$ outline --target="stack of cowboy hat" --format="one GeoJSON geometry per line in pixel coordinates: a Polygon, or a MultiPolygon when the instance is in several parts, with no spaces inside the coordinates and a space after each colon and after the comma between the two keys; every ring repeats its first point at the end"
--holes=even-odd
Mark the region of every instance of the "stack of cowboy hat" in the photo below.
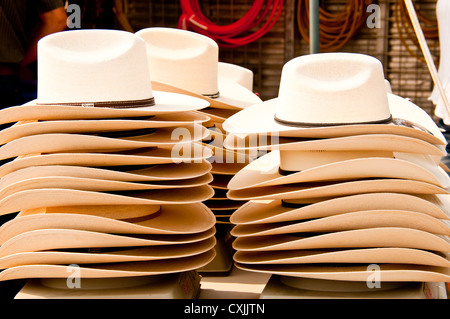
{"type": "MultiPolygon", "coordinates": [[[[201,109],[199,113],[210,117],[209,121],[202,124],[210,133],[210,137],[204,140],[203,144],[212,150],[213,154],[208,160],[212,165],[213,180],[210,184],[215,190],[215,195],[204,203],[215,213],[218,229],[218,235],[222,238],[229,236],[229,218],[234,211],[244,203],[244,201],[234,201],[226,198],[227,184],[233,175],[248,164],[252,154],[223,149],[223,142],[226,136],[221,125],[228,117],[251,105],[262,101],[253,91],[253,71],[235,64],[219,62],[219,49],[217,43],[210,38],[194,32],[178,29],[158,27],[152,27],[140,30],[136,34],[144,40],[147,46],[148,61],[154,88],[178,92],[203,99],[209,103],[209,107],[201,109]]],[[[231,255],[229,259],[232,266],[231,255]]]]}
{"type": "Polygon", "coordinates": [[[37,100],[2,110],[0,114],[1,124],[11,124],[0,132],[0,158],[5,162],[0,168],[0,215],[18,214],[0,227],[0,280],[27,278],[68,278],[67,265],[75,264],[79,266],[81,278],[113,278],[178,273],[198,269],[214,259],[215,231],[215,216],[203,202],[213,195],[213,189],[208,184],[212,179],[210,163],[205,160],[211,156],[211,151],[200,143],[209,133],[201,124],[210,118],[195,111],[209,106],[207,101],[178,93],[158,91],[152,88],[150,71],[143,66],[147,61],[145,43],[141,38],[128,32],[113,30],[75,30],[50,35],[39,41],[39,80],[37,100]]]}
{"type": "Polygon", "coordinates": [[[445,155],[445,139],[432,119],[419,107],[407,100],[387,92],[381,63],[375,58],[361,54],[347,53],[322,53],[294,58],[283,67],[278,97],[247,108],[232,116],[222,124],[228,134],[224,146],[236,150],[262,149],[271,151],[248,165],[233,177],[228,185],[230,199],[249,201],[233,213],[230,221],[236,225],[231,232],[237,237],[233,244],[237,251],[234,257],[237,267],[251,271],[284,276],[295,286],[301,278],[311,278],[319,280],[360,282],[364,284],[373,273],[370,265],[378,265],[380,282],[444,282],[450,280],[450,225],[449,177],[440,165],[440,158],[445,155]]]}

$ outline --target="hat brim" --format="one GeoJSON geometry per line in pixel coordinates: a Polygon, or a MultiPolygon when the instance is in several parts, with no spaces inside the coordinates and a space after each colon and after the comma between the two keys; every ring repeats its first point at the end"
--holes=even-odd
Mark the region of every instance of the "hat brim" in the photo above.
{"type": "Polygon", "coordinates": [[[370,151],[367,158],[362,157],[348,160],[344,160],[316,166],[286,175],[279,173],[280,163],[280,151],[273,151],[260,157],[246,166],[233,177],[228,184],[229,190],[234,190],[254,187],[269,186],[296,183],[352,180],[368,178],[396,178],[414,180],[430,183],[445,188],[449,186],[450,179],[445,171],[437,165],[433,166],[434,162],[430,159],[430,163],[426,163],[425,159],[417,155],[417,163],[412,162],[394,157],[390,158],[384,157],[370,157],[370,151]],[[422,165],[416,164],[423,162],[422,165]]]}
{"type": "MultiPolygon", "coordinates": [[[[368,265],[358,266],[333,266],[287,265],[253,265],[236,263],[236,267],[243,270],[261,273],[269,273],[275,275],[332,280],[349,281],[360,281],[367,282],[367,278],[373,277],[373,272],[368,265]]],[[[446,282],[450,281],[450,273],[448,268],[420,265],[386,264],[381,264],[379,270],[377,269],[379,275],[380,281],[385,282],[446,282]]]]}
{"type": "MultiPolygon", "coordinates": [[[[140,217],[133,222],[133,218],[126,220],[117,220],[113,218],[104,216],[89,215],[81,213],[66,213],[64,207],[51,209],[43,209],[41,213],[36,214],[32,212],[23,211],[15,218],[8,221],[1,226],[0,239],[0,245],[15,236],[25,232],[41,229],[69,229],[116,234],[189,234],[207,231],[214,226],[215,218],[212,212],[202,203],[195,203],[191,204],[162,205],[156,213],[150,210],[148,215],[140,217]]],[[[133,209],[133,205],[128,205],[128,209],[133,209]]]]}
{"type": "Polygon", "coordinates": [[[189,192],[193,188],[200,186],[209,184],[213,179],[212,174],[208,173],[205,175],[191,179],[174,181],[167,183],[163,182],[125,181],[110,180],[91,178],[68,176],[46,176],[30,178],[12,183],[7,183],[2,186],[0,190],[0,199],[4,198],[12,194],[25,190],[46,188],[71,189],[90,191],[105,192],[134,191],[142,191],[153,190],[164,191],[162,190],[172,191],[179,188],[181,193],[183,191],[189,192]]]}
{"type": "Polygon", "coordinates": [[[429,250],[441,252],[448,252],[450,247],[450,242],[441,236],[420,230],[407,228],[395,227],[379,227],[375,228],[370,228],[353,230],[339,231],[328,233],[308,236],[304,234],[297,236],[285,234],[266,236],[259,236],[239,237],[234,240],[233,244],[233,248],[240,251],[273,251],[286,250],[309,249],[351,248],[395,247],[429,250]]]}
{"type": "Polygon", "coordinates": [[[369,179],[365,180],[350,181],[333,183],[305,183],[298,185],[293,184],[293,186],[280,185],[250,188],[241,190],[230,190],[227,194],[228,198],[235,200],[248,200],[279,199],[289,200],[302,199],[335,197],[362,193],[385,192],[395,192],[411,194],[448,194],[447,190],[435,185],[418,181],[398,179],[369,179]]]}
{"type": "Polygon", "coordinates": [[[444,222],[425,213],[414,212],[402,210],[394,210],[370,210],[346,213],[310,220],[302,220],[287,222],[281,224],[275,223],[247,225],[237,225],[231,230],[231,234],[236,237],[263,236],[293,233],[319,233],[341,231],[356,229],[383,227],[398,227],[416,229],[432,233],[446,236],[450,236],[450,227],[444,222]]]}
{"type": "Polygon", "coordinates": [[[365,151],[392,151],[409,153],[410,152],[439,156],[443,156],[447,155],[444,144],[432,144],[423,140],[411,137],[391,134],[368,134],[319,139],[307,139],[301,140],[279,137],[274,140],[264,141],[254,139],[253,136],[243,136],[229,134],[224,141],[224,147],[233,150],[279,150],[302,151],[310,151],[314,150],[323,151],[354,151],[358,150],[365,151]]]}
{"type": "Polygon", "coordinates": [[[297,250],[287,251],[247,252],[239,251],[235,253],[233,257],[236,262],[243,264],[253,264],[257,265],[262,264],[271,265],[286,264],[307,264],[332,263],[347,264],[351,263],[366,264],[404,264],[425,265],[441,267],[450,267],[450,260],[440,254],[424,250],[398,247],[389,247],[385,248],[344,249],[297,250]]]}
{"type": "Polygon", "coordinates": [[[203,163],[206,159],[211,157],[212,153],[210,150],[202,145],[194,143],[192,146],[183,148],[184,152],[181,154],[178,152],[173,152],[168,149],[151,149],[147,148],[141,149],[126,150],[122,152],[114,153],[101,152],[95,153],[86,153],[82,152],[78,153],[71,152],[63,153],[37,154],[32,154],[18,157],[4,164],[0,168],[0,176],[3,176],[16,170],[32,166],[55,165],[72,165],[97,167],[116,166],[151,165],[163,164],[186,163],[194,164],[203,163]]]}
{"type": "Polygon", "coordinates": [[[118,170],[105,168],[89,167],[66,165],[54,165],[32,166],[23,168],[3,176],[0,181],[0,189],[9,184],[32,178],[52,176],[64,176],[99,179],[134,182],[154,182],[169,183],[172,181],[178,181],[191,179],[199,177],[209,173],[211,166],[210,162],[205,161],[202,163],[190,163],[188,166],[186,163],[174,164],[165,164],[150,166],[146,168],[138,169],[118,170]]]}
{"type": "Polygon", "coordinates": [[[173,139],[173,129],[168,129],[162,128],[151,134],[120,138],[113,138],[93,135],[57,133],[41,134],[23,137],[9,142],[0,147],[0,159],[6,159],[28,154],[66,152],[74,151],[95,152],[109,150],[113,151],[137,148],[155,147],[162,148],[170,148],[177,144],[181,145],[199,141],[209,136],[209,132],[200,125],[197,125],[191,128],[182,128],[184,134],[182,140],[173,139]]]}
{"type": "MultiPolygon", "coordinates": [[[[209,263],[215,256],[215,250],[210,250],[205,253],[193,256],[174,259],[143,262],[109,263],[111,264],[86,264],[79,268],[80,272],[81,278],[111,278],[126,277],[147,276],[174,273],[198,269],[209,263]]],[[[16,279],[37,278],[67,278],[68,270],[68,265],[26,265],[9,268],[0,273],[0,281],[16,279]]]]}
{"type": "Polygon", "coordinates": [[[21,191],[12,194],[0,200],[0,215],[17,212],[28,209],[32,209],[44,207],[71,206],[82,205],[146,205],[185,204],[199,202],[206,200],[213,196],[214,190],[208,185],[189,188],[189,190],[181,191],[176,189],[170,190],[134,191],[114,193],[98,192],[69,189],[33,189],[21,191]]]}
{"type": "Polygon", "coordinates": [[[240,110],[254,104],[261,102],[261,100],[258,96],[241,85],[232,81],[224,79],[219,77],[218,81],[219,97],[217,98],[212,98],[170,85],[162,82],[152,81],[152,89],[159,91],[171,92],[190,96],[202,99],[208,102],[211,108],[234,110],[240,110]]]}
{"type": "Polygon", "coordinates": [[[184,112],[182,117],[178,114],[171,114],[172,118],[168,115],[163,115],[151,117],[147,119],[111,119],[71,120],[60,120],[38,121],[34,120],[28,121],[20,121],[10,127],[3,129],[0,133],[0,144],[4,144],[18,138],[32,135],[54,133],[94,133],[133,130],[168,127],[183,127],[190,124],[195,123],[199,124],[207,122],[211,118],[197,112],[184,112]]]}
{"type": "Polygon", "coordinates": [[[174,113],[196,111],[208,107],[209,103],[205,100],[181,94],[158,91],[153,91],[153,96],[155,99],[156,104],[148,107],[130,108],[117,108],[87,107],[60,105],[39,104],[38,100],[31,101],[23,105],[10,107],[0,110],[0,124],[13,123],[20,121],[31,120],[65,120],[88,119],[101,119],[131,117],[143,117],[155,115],[170,114],[174,113]]]}
{"type": "Polygon", "coordinates": [[[190,234],[168,235],[140,235],[112,234],[72,229],[39,229],[21,233],[11,238],[4,242],[0,249],[0,257],[4,257],[13,254],[24,252],[30,252],[46,250],[92,248],[92,247],[101,248],[136,247],[176,245],[198,242],[215,236],[215,228],[213,227],[203,232],[190,234]]]}
{"type": "Polygon", "coordinates": [[[391,209],[396,210],[404,210],[416,212],[425,213],[436,218],[445,219],[450,219],[449,211],[450,205],[449,198],[445,195],[440,198],[435,195],[431,195],[425,199],[415,195],[398,193],[382,193],[366,193],[327,199],[315,202],[296,208],[283,206],[281,199],[275,200],[253,201],[249,201],[234,212],[230,219],[233,224],[245,225],[250,224],[273,223],[285,222],[326,217],[345,213],[361,211],[370,209],[377,210],[391,209]]]}
{"type": "Polygon", "coordinates": [[[154,246],[139,248],[130,248],[102,251],[89,252],[79,251],[61,251],[55,250],[17,253],[0,258],[0,268],[4,269],[19,266],[44,264],[49,265],[77,264],[110,263],[133,262],[141,262],[174,259],[192,256],[207,252],[213,248],[216,242],[215,238],[212,237],[202,241],[189,244],[171,245],[166,246],[162,249],[154,246]]]}
{"type": "Polygon", "coordinates": [[[445,144],[446,140],[442,133],[434,122],[423,109],[405,99],[395,95],[388,93],[388,97],[389,105],[393,118],[403,119],[409,122],[407,125],[399,124],[360,124],[332,126],[304,127],[288,126],[277,123],[274,118],[278,102],[278,98],[276,98],[251,106],[228,118],[223,124],[223,128],[230,134],[242,134],[246,135],[257,134],[276,135],[285,137],[322,138],[342,137],[344,136],[368,134],[389,134],[406,136],[424,140],[433,144],[445,144]],[[426,131],[420,129],[425,127],[426,131]]]}

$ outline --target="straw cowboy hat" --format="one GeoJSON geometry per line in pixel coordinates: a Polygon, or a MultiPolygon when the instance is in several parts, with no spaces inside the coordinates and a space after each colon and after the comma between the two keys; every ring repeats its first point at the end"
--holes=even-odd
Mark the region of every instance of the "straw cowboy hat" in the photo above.
{"type": "Polygon", "coordinates": [[[250,70],[237,67],[230,67],[226,65],[219,67],[219,48],[215,41],[208,37],[194,32],[172,28],[152,27],[140,30],[135,34],[145,41],[147,49],[148,63],[152,77],[152,81],[157,82],[161,85],[167,85],[183,90],[183,95],[190,91],[192,96],[202,96],[214,108],[233,110],[239,110],[262,100],[249,89],[250,78],[253,79],[253,74],[250,70]]]}
{"type": "Polygon", "coordinates": [[[384,210],[388,209],[397,210],[405,210],[427,214],[430,216],[444,220],[450,219],[450,202],[447,195],[440,196],[438,195],[419,196],[408,194],[379,192],[381,193],[364,193],[315,201],[311,200],[311,202],[297,207],[286,204],[281,200],[259,201],[250,201],[242,206],[232,215],[230,219],[234,224],[241,225],[249,225],[267,223],[278,223],[312,219],[333,216],[340,214],[369,210],[384,210]]]}
{"type": "MultiPolygon", "coordinates": [[[[105,264],[87,264],[79,267],[80,278],[110,278],[129,277],[146,276],[175,273],[197,269],[210,262],[215,257],[215,251],[212,249],[206,252],[192,256],[163,260],[140,262],[107,263],[105,264]]],[[[29,278],[67,278],[68,272],[71,268],[67,265],[57,265],[36,264],[32,265],[28,265],[12,267],[4,270],[0,273],[0,281],[29,278]]]]}
{"type": "Polygon", "coordinates": [[[273,134],[284,137],[304,137],[327,138],[366,134],[393,134],[417,138],[436,144],[445,144],[445,139],[433,120],[422,109],[405,99],[387,92],[381,63],[376,59],[367,55],[352,53],[322,53],[302,56],[292,59],[283,66],[278,97],[249,107],[230,117],[223,123],[223,127],[228,133],[249,135],[254,134],[273,134]]]}
{"type": "Polygon", "coordinates": [[[0,215],[3,215],[29,209],[34,209],[44,207],[51,207],[81,205],[148,205],[154,209],[159,210],[159,205],[168,204],[180,204],[200,202],[208,199],[213,196],[214,192],[210,186],[205,185],[188,188],[181,191],[176,189],[162,190],[138,191],[116,192],[100,192],[85,190],[81,190],[66,188],[51,188],[29,189],[24,190],[13,193],[1,199],[0,215]]]}

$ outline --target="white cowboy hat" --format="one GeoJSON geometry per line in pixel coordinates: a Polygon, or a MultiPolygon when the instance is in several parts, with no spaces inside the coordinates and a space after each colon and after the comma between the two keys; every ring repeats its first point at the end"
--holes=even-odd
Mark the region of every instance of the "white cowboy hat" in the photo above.
{"type": "Polygon", "coordinates": [[[354,53],[321,53],[302,56],[292,59],[283,66],[278,97],[249,107],[228,118],[223,124],[223,128],[230,134],[274,134],[280,136],[326,138],[365,134],[393,134],[413,137],[430,141],[434,144],[446,144],[445,139],[433,120],[422,109],[405,99],[386,92],[386,87],[381,64],[377,59],[366,55],[354,53]]]}
{"type": "Polygon", "coordinates": [[[175,164],[167,164],[155,165],[141,169],[132,169],[124,170],[90,167],[63,165],[55,165],[33,166],[23,168],[3,176],[0,180],[0,189],[6,185],[11,184],[32,178],[51,176],[66,176],[88,178],[108,180],[136,182],[158,182],[162,184],[167,183],[197,178],[209,173],[211,166],[208,161],[201,163],[192,163],[190,166],[185,163],[175,164]]]}
{"type": "Polygon", "coordinates": [[[430,183],[445,188],[450,187],[450,179],[446,172],[436,164],[430,157],[417,155],[417,156],[399,153],[367,151],[357,152],[307,152],[297,153],[297,161],[287,162],[281,162],[281,151],[273,151],[260,157],[246,166],[235,175],[228,184],[229,190],[233,190],[256,187],[311,182],[354,180],[368,178],[396,178],[414,180],[430,183]]]}
{"type": "Polygon", "coordinates": [[[231,216],[230,221],[234,224],[239,225],[286,222],[326,217],[340,214],[367,210],[371,209],[376,210],[384,210],[388,209],[397,210],[403,210],[424,213],[439,219],[450,219],[450,202],[448,196],[444,195],[440,198],[436,195],[431,195],[425,198],[409,194],[379,192],[381,193],[365,193],[322,200],[303,205],[296,207],[284,204],[282,200],[249,201],[241,207],[231,216]]]}
{"type": "Polygon", "coordinates": [[[37,99],[30,104],[5,109],[0,112],[3,123],[13,122],[26,119],[42,120],[59,119],[73,119],[104,118],[146,116],[178,112],[192,111],[207,107],[209,103],[201,99],[174,93],[152,91],[150,70],[145,67],[147,60],[145,44],[141,38],[129,32],[114,30],[90,29],[92,30],[77,30],[55,33],[42,38],[38,43],[38,70],[39,84],[37,90],[37,99]]]}
{"type": "MultiPolygon", "coordinates": [[[[242,77],[242,70],[239,70],[239,76],[235,77],[230,75],[230,69],[219,67],[219,49],[217,43],[209,37],[190,31],[172,28],[153,27],[140,30],[135,34],[144,40],[147,48],[148,62],[153,81],[179,88],[205,97],[212,107],[239,110],[262,100],[248,88],[248,77],[253,75],[251,71],[247,70],[246,74],[242,77]]],[[[236,73],[236,67],[231,73],[236,73]]]]}

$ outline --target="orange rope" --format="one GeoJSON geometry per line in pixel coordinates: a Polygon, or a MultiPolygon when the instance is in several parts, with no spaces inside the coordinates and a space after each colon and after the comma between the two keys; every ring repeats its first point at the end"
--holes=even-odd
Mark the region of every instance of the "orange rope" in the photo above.
{"type": "MultiPolygon", "coordinates": [[[[329,12],[319,6],[319,30],[320,52],[330,52],[338,50],[352,38],[366,21],[367,15],[366,11],[368,5],[373,2],[370,0],[348,0],[343,9],[337,12],[329,12]]],[[[298,29],[303,39],[309,44],[309,24],[310,20],[309,15],[309,0],[298,0],[297,7],[297,13],[296,17],[298,29]]]]}
{"type": "MultiPolygon", "coordinates": [[[[405,48],[410,54],[412,56],[424,63],[426,62],[422,55],[417,54],[417,48],[419,48],[419,44],[416,36],[406,8],[405,4],[403,0],[396,0],[394,7],[394,14],[395,22],[397,27],[400,40],[405,48]],[[407,39],[411,41],[416,48],[414,50],[408,42],[407,39]]],[[[420,13],[416,10],[419,21],[425,37],[428,40],[435,40],[437,46],[439,39],[438,26],[437,19],[432,19],[420,13]]]]}

